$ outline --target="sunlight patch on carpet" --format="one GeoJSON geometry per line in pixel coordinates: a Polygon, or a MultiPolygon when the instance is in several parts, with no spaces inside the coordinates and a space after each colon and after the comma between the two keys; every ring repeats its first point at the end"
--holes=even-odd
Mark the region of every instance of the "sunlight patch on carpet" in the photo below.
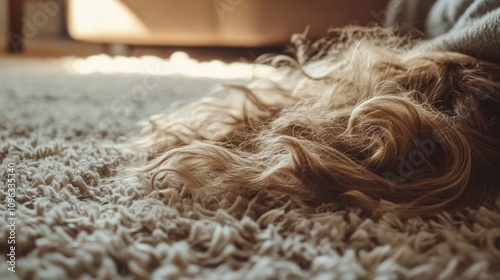
{"type": "Polygon", "coordinates": [[[73,71],[80,74],[99,73],[127,73],[153,75],[182,75],[194,77],[221,79],[249,79],[257,75],[261,76],[271,72],[272,68],[268,66],[236,62],[227,64],[219,60],[214,60],[207,62],[201,62],[192,58],[186,52],[174,52],[169,59],[163,59],[153,56],[131,57],[118,56],[114,57],[106,55],[97,55],[74,60],[71,66],[73,71]]]}

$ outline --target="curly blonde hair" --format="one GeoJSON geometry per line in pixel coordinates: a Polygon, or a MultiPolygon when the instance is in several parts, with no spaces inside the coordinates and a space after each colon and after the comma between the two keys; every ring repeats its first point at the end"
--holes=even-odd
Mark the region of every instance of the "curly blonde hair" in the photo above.
{"type": "Polygon", "coordinates": [[[327,202],[359,206],[376,214],[392,211],[403,217],[431,215],[443,211],[451,211],[478,206],[497,197],[500,177],[500,66],[459,53],[421,51],[415,43],[386,29],[376,28],[346,27],[331,30],[325,38],[314,42],[301,35],[292,37],[294,56],[266,56],[261,60],[277,69],[273,76],[258,80],[247,86],[228,85],[242,93],[242,99],[203,100],[181,109],[176,113],[151,117],[148,124],[134,142],[135,148],[148,150],[151,161],[137,170],[141,174],[150,175],[151,188],[177,188],[196,199],[231,197],[252,197],[259,193],[276,197],[286,196],[309,205],[316,205],[327,202]]]}

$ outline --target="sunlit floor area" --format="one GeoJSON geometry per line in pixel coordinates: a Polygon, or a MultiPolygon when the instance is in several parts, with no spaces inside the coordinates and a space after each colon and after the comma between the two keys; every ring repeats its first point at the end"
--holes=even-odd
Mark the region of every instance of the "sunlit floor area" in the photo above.
{"type": "Polygon", "coordinates": [[[135,124],[151,115],[171,111],[200,98],[225,91],[218,86],[224,82],[234,82],[244,84],[257,75],[264,75],[270,71],[269,67],[254,65],[240,62],[226,63],[216,60],[201,62],[191,58],[184,52],[176,52],[169,58],[164,59],[156,56],[128,57],[118,56],[114,57],[104,54],[80,58],[76,57],[48,58],[32,58],[26,55],[16,56],[7,56],[0,59],[0,83],[2,94],[8,96],[1,104],[3,113],[13,111],[2,115],[5,124],[9,125],[17,119],[22,123],[29,123],[25,117],[16,116],[25,112],[37,122],[46,118],[57,120],[57,123],[83,118],[87,121],[85,125],[102,129],[105,134],[119,127],[120,135],[125,135],[134,130],[135,124]]]}
{"type": "Polygon", "coordinates": [[[192,57],[200,61],[220,60],[226,62],[244,62],[251,63],[262,54],[280,52],[283,50],[283,46],[275,47],[251,48],[227,48],[205,47],[178,47],[129,45],[118,45],[102,44],[64,39],[36,39],[26,40],[23,45],[22,51],[14,54],[6,52],[7,46],[7,42],[4,38],[0,38],[0,57],[28,57],[35,58],[77,57],[84,58],[103,54],[107,54],[113,56],[120,54],[129,57],[154,56],[164,59],[168,59],[174,53],[181,49],[192,57]],[[116,53],[116,46],[121,53],[116,53]]]}

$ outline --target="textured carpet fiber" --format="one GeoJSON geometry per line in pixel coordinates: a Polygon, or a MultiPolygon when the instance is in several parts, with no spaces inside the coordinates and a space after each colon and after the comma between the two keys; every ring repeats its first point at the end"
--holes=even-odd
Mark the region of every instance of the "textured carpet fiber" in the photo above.
{"type": "Polygon", "coordinates": [[[216,203],[222,209],[216,210],[207,196],[207,205],[195,204],[171,190],[146,191],[139,183],[111,181],[117,172],[142,160],[142,156],[118,151],[113,146],[138,132],[137,122],[148,116],[196,99],[207,93],[218,81],[213,79],[171,75],[157,76],[136,73],[78,74],[65,69],[74,64],[72,59],[50,61],[24,60],[0,60],[0,224],[0,279],[320,279],[403,279],[500,279],[500,201],[493,205],[455,215],[442,214],[430,219],[400,220],[389,214],[377,220],[368,218],[355,209],[341,209],[328,205],[307,211],[289,204],[276,208],[241,201],[216,203]],[[8,211],[8,176],[16,173],[15,207],[8,211]],[[15,264],[8,262],[12,254],[8,241],[15,239],[15,264]],[[253,209],[267,209],[260,215],[253,209]],[[9,164],[15,164],[15,170],[8,169],[9,164]]]}

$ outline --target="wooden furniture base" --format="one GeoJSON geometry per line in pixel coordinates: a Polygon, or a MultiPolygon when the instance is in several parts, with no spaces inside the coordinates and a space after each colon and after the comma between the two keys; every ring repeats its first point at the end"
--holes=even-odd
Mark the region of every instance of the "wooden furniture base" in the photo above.
{"type": "Polygon", "coordinates": [[[8,8],[9,16],[7,38],[7,52],[12,53],[18,53],[23,51],[24,38],[22,32],[22,19],[24,8],[24,0],[8,0],[8,8]]]}

